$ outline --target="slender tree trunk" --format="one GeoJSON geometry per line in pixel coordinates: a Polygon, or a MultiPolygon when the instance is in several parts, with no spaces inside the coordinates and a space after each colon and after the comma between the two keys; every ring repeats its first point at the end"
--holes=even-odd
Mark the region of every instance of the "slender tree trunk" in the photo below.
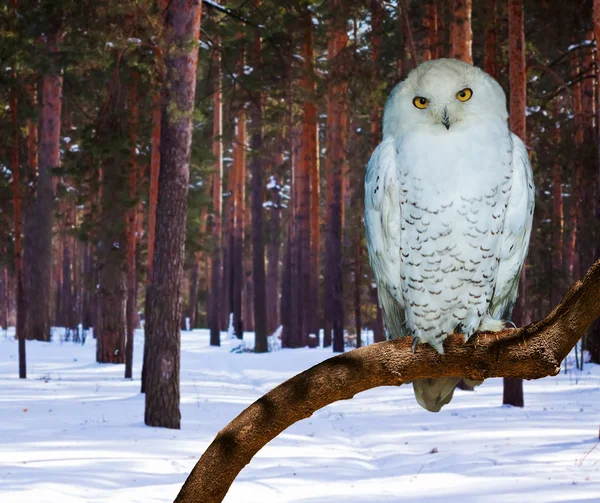
{"type": "Polygon", "coordinates": [[[27,338],[45,341],[50,340],[50,290],[52,263],[52,247],[53,205],[54,191],[51,170],[60,164],[60,140],[62,97],[62,78],[58,60],[58,48],[62,35],[59,25],[50,29],[47,38],[47,49],[54,66],[43,76],[39,130],[39,152],[38,175],[34,201],[25,235],[24,267],[28,272],[28,283],[32,287],[27,289],[27,312],[26,316],[27,338]]]}
{"type": "MultiPolygon", "coordinates": [[[[19,153],[20,133],[18,118],[18,109],[17,92],[14,87],[10,92],[10,108],[12,132],[12,138],[10,156],[10,162],[12,177],[14,226],[14,254],[15,262],[17,318],[16,323],[16,336],[18,340],[19,366],[19,378],[26,379],[26,358],[25,335],[25,306],[23,278],[23,264],[21,240],[21,209],[19,153]]],[[[17,84],[17,71],[13,68],[12,76],[15,87],[17,84]]],[[[11,0],[11,4],[16,18],[16,0],[11,0]]]]}
{"type": "Polygon", "coordinates": [[[450,28],[451,44],[451,52],[450,57],[462,60],[470,64],[473,64],[472,53],[472,39],[473,37],[471,25],[472,0],[454,0],[454,11],[450,28]]]}
{"type": "Polygon", "coordinates": [[[245,200],[246,160],[246,114],[243,109],[238,113],[235,131],[235,140],[233,158],[234,167],[232,167],[234,179],[233,191],[234,215],[234,222],[232,235],[231,266],[233,275],[231,287],[233,324],[236,336],[241,339],[243,335],[243,294],[245,278],[244,271],[244,256],[245,200]]]}
{"type": "Polygon", "coordinates": [[[187,213],[187,200],[191,151],[192,127],[198,55],[197,39],[199,35],[202,5],[201,0],[161,0],[164,18],[166,72],[161,130],[161,159],[156,227],[156,241],[152,283],[149,288],[148,299],[148,342],[149,346],[146,391],[145,425],[180,429],[179,396],[180,345],[181,293],[187,213]]]}
{"type": "MultiPolygon", "coordinates": [[[[563,199],[562,168],[557,158],[554,163],[552,169],[552,267],[551,290],[550,300],[552,308],[556,306],[561,300],[563,296],[563,275],[564,271],[563,266],[563,240],[564,232],[563,199]]],[[[558,146],[561,144],[561,130],[558,124],[558,119],[559,107],[557,103],[553,110],[556,115],[556,124],[554,130],[554,144],[558,146]]]]}
{"type": "Polygon", "coordinates": [[[137,205],[133,204],[136,198],[138,181],[137,148],[138,124],[138,88],[139,74],[134,70],[131,76],[129,103],[130,153],[129,196],[131,208],[128,213],[127,232],[127,301],[126,306],[127,328],[127,335],[125,351],[125,378],[132,378],[133,350],[134,334],[136,323],[137,297],[136,278],[136,241],[137,219],[137,205]]]}
{"type": "Polygon", "coordinates": [[[223,251],[222,242],[222,224],[223,212],[222,179],[223,175],[222,108],[222,72],[220,51],[216,50],[214,54],[213,66],[214,70],[213,119],[213,145],[214,167],[212,178],[212,235],[211,274],[211,289],[209,295],[209,311],[210,345],[215,346],[220,346],[221,315],[222,305],[221,285],[222,279],[221,259],[223,251]]]}
{"type": "Polygon", "coordinates": [[[2,313],[2,320],[3,322],[2,327],[5,331],[8,330],[9,320],[8,321],[9,313],[9,285],[8,266],[2,267],[2,272],[1,281],[2,287],[0,295],[0,309],[2,313]]]}
{"type": "MultiPolygon", "coordinates": [[[[189,326],[191,331],[197,324],[197,317],[196,319],[198,300],[198,295],[200,274],[200,270],[203,260],[203,256],[201,252],[196,252],[192,269],[190,282],[189,283],[189,303],[188,310],[189,326]]],[[[201,232],[202,236],[205,233],[201,232]]]]}
{"type": "Polygon", "coordinates": [[[361,338],[362,334],[361,296],[362,270],[362,241],[360,238],[360,233],[356,239],[355,250],[354,284],[354,312],[356,336],[356,347],[358,348],[362,346],[362,342],[361,338]]]}
{"type": "Polygon", "coordinates": [[[343,352],[344,348],[343,332],[344,328],[342,256],[342,221],[343,203],[342,174],[346,171],[344,167],[346,152],[347,126],[347,94],[348,86],[346,62],[346,47],[348,40],[346,29],[347,15],[342,0],[330,0],[329,5],[331,19],[329,28],[328,45],[328,64],[330,72],[327,101],[327,160],[326,164],[327,182],[327,202],[325,284],[325,299],[326,313],[324,346],[330,345],[333,336],[333,352],[343,352]]]}
{"type": "MultiPolygon", "coordinates": [[[[526,74],[525,51],[523,5],[521,0],[508,0],[509,38],[509,68],[510,90],[510,125],[512,132],[519,136],[527,144],[526,127],[526,74]]],[[[509,378],[504,378],[503,404],[520,407],[524,407],[523,384],[521,379],[509,378]]],[[[519,295],[513,316],[514,322],[519,326],[527,325],[525,283],[525,266],[523,266],[519,288],[519,295]]]]}

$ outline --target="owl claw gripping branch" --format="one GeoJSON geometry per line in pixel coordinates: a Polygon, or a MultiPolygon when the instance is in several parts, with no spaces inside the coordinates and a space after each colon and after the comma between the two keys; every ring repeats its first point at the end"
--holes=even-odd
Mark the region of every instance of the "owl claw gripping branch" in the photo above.
{"type": "MultiPolygon", "coordinates": [[[[428,343],[441,353],[447,336],[458,329],[467,339],[477,331],[499,331],[505,327],[517,297],[520,272],[528,250],[534,207],[534,190],[531,168],[524,143],[508,129],[505,93],[497,82],[480,69],[458,60],[441,59],[423,63],[392,91],[385,107],[382,142],[374,151],[368,164],[365,182],[365,223],[369,256],[374,272],[388,337],[414,336],[413,349],[418,342],[428,343]]],[[[413,385],[417,402],[428,410],[437,411],[450,400],[458,378],[416,380],[413,385]]]]}

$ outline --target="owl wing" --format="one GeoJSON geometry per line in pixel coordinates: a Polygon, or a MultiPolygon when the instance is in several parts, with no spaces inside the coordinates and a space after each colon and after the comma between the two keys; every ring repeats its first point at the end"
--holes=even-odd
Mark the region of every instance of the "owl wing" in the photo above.
{"type": "Polygon", "coordinates": [[[375,149],[368,163],[365,181],[365,222],[367,245],[371,265],[375,275],[380,305],[389,337],[394,338],[405,335],[404,322],[405,318],[401,284],[401,204],[400,187],[397,176],[396,153],[393,137],[388,137],[375,149]]]}
{"type": "Polygon", "coordinates": [[[499,266],[494,295],[491,304],[490,311],[493,318],[505,320],[509,319],[518,294],[518,288],[521,270],[527,255],[533,219],[535,191],[531,166],[525,145],[518,136],[511,133],[511,138],[513,150],[513,164],[512,185],[505,216],[499,266]]]}

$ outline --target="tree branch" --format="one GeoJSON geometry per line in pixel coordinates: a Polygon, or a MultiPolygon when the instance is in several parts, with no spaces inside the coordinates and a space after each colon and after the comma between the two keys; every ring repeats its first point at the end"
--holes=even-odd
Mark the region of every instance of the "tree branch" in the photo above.
{"type": "Polygon", "coordinates": [[[587,273],[584,278],[572,286],[563,300],[544,320],[519,329],[493,333],[478,333],[466,343],[461,335],[451,335],[445,342],[445,355],[440,355],[428,345],[418,345],[414,355],[411,350],[411,337],[371,345],[331,358],[289,379],[252,404],[220,432],[197,463],[178,495],[175,503],[189,503],[193,502],[214,503],[221,502],[238,473],[262,447],[295,422],[311,416],[317,410],[338,400],[349,399],[362,391],[381,386],[395,386],[421,378],[460,377],[475,379],[506,377],[537,379],[558,373],[562,361],[596,318],[600,317],[600,260],[587,273]]]}

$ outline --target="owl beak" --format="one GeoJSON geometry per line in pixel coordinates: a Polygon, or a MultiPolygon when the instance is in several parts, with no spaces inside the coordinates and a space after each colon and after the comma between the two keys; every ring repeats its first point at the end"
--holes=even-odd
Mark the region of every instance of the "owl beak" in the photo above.
{"type": "Polygon", "coordinates": [[[446,128],[448,131],[450,127],[450,120],[448,116],[448,113],[447,108],[444,108],[444,110],[442,115],[442,119],[441,121],[442,123],[446,128]]]}

